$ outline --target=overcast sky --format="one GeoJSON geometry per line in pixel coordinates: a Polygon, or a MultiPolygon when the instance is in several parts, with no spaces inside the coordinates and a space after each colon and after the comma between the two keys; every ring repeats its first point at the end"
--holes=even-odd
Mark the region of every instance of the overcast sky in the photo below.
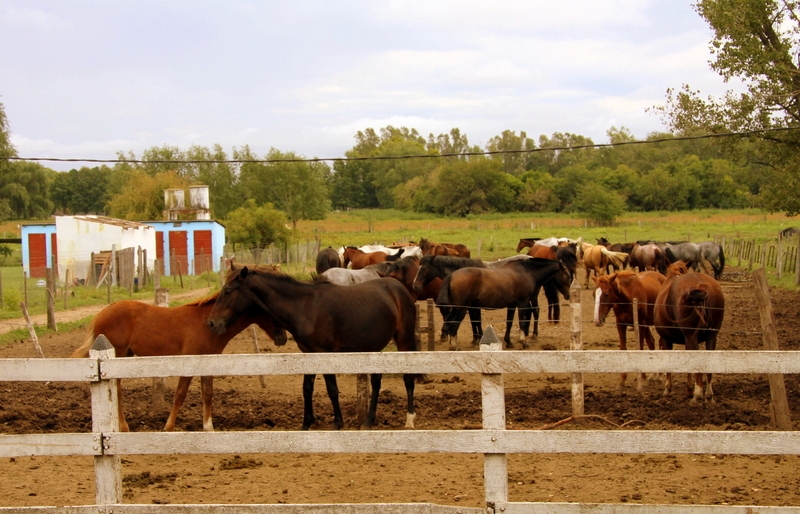
{"type": "MultiPolygon", "coordinates": [[[[232,148],[246,145],[263,157],[271,147],[309,157],[340,157],[353,146],[356,131],[390,125],[415,128],[425,137],[458,127],[471,143],[484,147],[489,139],[505,130],[526,131],[531,138],[567,131],[607,143],[606,131],[612,126],[628,128],[638,139],[665,128],[660,118],[645,109],[664,102],[666,90],[687,83],[706,94],[717,95],[730,87],[708,68],[711,31],[687,1],[670,0],[512,1],[271,1],[81,1],[3,0],[0,4],[0,101],[4,104],[15,147],[21,157],[114,158],[117,151],[140,153],[153,146],[221,145],[230,156],[232,148]]],[[[43,163],[59,171],[81,164],[43,163]]]]}

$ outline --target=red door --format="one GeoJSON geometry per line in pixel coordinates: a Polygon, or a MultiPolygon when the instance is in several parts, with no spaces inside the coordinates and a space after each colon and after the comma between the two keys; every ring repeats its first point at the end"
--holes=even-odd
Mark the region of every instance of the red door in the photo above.
{"type": "Polygon", "coordinates": [[[44,278],[46,275],[47,261],[46,234],[28,234],[29,262],[30,277],[37,278],[44,278]]]}
{"type": "Polygon", "coordinates": [[[186,231],[170,231],[169,236],[170,275],[174,275],[178,274],[183,275],[188,273],[188,239],[186,231]]]}
{"type": "Polygon", "coordinates": [[[195,274],[198,275],[212,270],[212,232],[209,230],[199,230],[193,232],[194,250],[195,274]]]}
{"type": "Polygon", "coordinates": [[[159,274],[163,276],[164,272],[164,232],[160,231],[156,231],[156,257],[155,257],[158,261],[158,270],[159,274]]]}

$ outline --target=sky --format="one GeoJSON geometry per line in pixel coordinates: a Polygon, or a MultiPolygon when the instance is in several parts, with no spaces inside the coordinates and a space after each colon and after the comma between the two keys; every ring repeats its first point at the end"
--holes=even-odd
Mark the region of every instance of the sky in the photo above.
{"type": "MultiPolygon", "coordinates": [[[[353,148],[357,131],[391,126],[414,128],[425,138],[459,128],[472,145],[482,146],[505,130],[524,131],[532,138],[566,131],[606,144],[610,127],[626,127],[637,139],[666,129],[662,119],[647,108],[665,103],[667,90],[687,84],[707,95],[719,95],[731,87],[709,68],[711,31],[689,2],[674,0],[518,0],[283,1],[83,1],[3,0],[0,6],[0,101],[4,106],[15,147],[20,157],[115,159],[118,152],[140,154],[148,148],[165,145],[181,147],[221,145],[226,152],[248,145],[255,155],[264,156],[273,148],[307,157],[334,158],[353,148]]],[[[93,164],[41,162],[59,171],[93,164]]]]}

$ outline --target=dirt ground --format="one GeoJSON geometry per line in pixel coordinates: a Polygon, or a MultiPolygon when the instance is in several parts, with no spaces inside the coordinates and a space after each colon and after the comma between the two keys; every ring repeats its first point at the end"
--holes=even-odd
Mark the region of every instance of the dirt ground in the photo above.
{"type": "MultiPolygon", "coordinates": [[[[132,503],[316,503],[424,502],[483,507],[483,458],[479,455],[421,454],[308,454],[244,455],[127,456],[123,460],[125,502],[132,503]]],[[[528,501],[681,504],[800,505],[800,456],[648,455],[587,454],[583,455],[509,455],[509,500],[528,501]]],[[[766,375],[715,375],[716,404],[690,406],[681,378],[671,396],[664,398],[660,381],[652,381],[639,394],[631,375],[622,394],[614,389],[619,375],[587,374],[585,411],[617,424],[638,419],[624,430],[770,430],[769,391],[766,375]]],[[[265,377],[265,388],[257,377],[219,377],[215,382],[214,423],[217,430],[299,430],[302,419],[302,377],[265,377]]],[[[1,382],[0,434],[89,432],[91,424],[88,388],[85,384],[1,382]]],[[[26,457],[0,460],[0,506],[91,504],[94,500],[93,458],[26,457]]],[[[431,375],[432,382],[417,385],[417,429],[465,429],[480,423],[481,402],[478,375],[431,375]]],[[[506,375],[507,428],[535,429],[571,416],[570,378],[565,375],[506,375]]],[[[748,274],[733,267],[721,277],[727,304],[718,350],[763,348],[752,282],[748,274]]],[[[164,426],[169,408],[151,414],[149,380],[127,380],[124,403],[132,431],[158,431],[164,426]]],[[[800,292],[771,291],[781,349],[800,350],[800,292]]],[[[400,376],[387,376],[384,381],[376,429],[403,429],[405,392],[400,376]]],[[[583,290],[584,347],[588,349],[615,349],[619,344],[612,319],[603,328],[592,325],[591,291],[583,290]]],[[[569,308],[564,308],[560,325],[543,324],[535,350],[569,349],[569,308]]],[[[66,357],[79,345],[84,335],[82,331],[45,336],[40,341],[46,357],[66,357]]],[[[194,382],[178,420],[177,430],[202,431],[198,380],[194,382]]],[[[347,430],[355,430],[355,379],[351,375],[338,378],[347,430]]],[[[331,429],[333,414],[320,376],[315,391],[315,411],[320,421],[311,430],[331,429]]],[[[20,341],[0,348],[0,358],[38,356],[30,342],[20,341]]],[[[796,418],[800,409],[800,381],[794,375],[785,377],[790,406],[796,418]]],[[[225,352],[254,353],[251,331],[246,331],[233,340],[225,352]]],[[[580,424],[568,423],[558,429],[615,429],[611,424],[595,420],[580,424]]],[[[293,343],[278,349],[259,331],[261,352],[297,352],[293,343]]],[[[502,332],[504,312],[484,312],[484,320],[502,332]]],[[[468,323],[461,326],[462,346],[468,339],[468,323]]],[[[436,312],[437,333],[442,321],[436,312]]],[[[446,345],[439,343],[436,350],[446,351],[446,345]]]]}

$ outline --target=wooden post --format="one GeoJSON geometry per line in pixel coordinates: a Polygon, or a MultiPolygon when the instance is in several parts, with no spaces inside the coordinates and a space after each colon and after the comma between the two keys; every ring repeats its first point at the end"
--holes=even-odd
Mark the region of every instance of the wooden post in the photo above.
{"type": "MultiPolygon", "coordinates": [[[[506,430],[504,381],[502,373],[492,374],[482,374],[481,385],[482,392],[483,430],[506,430]]],[[[493,506],[496,513],[505,509],[504,504],[508,502],[508,472],[507,455],[499,453],[484,453],[484,477],[485,497],[487,504],[493,506]]],[[[502,346],[492,326],[488,325],[479,344],[481,352],[497,352],[502,351],[502,346]]]]}
{"type": "Polygon", "coordinates": [[[180,286],[182,290],[184,287],[182,275],[182,269],[180,261],[177,259],[175,259],[176,269],[177,267],[178,274],[180,281],[180,286]]]}
{"type": "Polygon", "coordinates": [[[53,267],[47,269],[46,274],[46,286],[45,290],[47,311],[47,328],[51,330],[57,330],[55,318],[55,272],[53,267]]]}
{"type": "Polygon", "coordinates": [[[426,302],[427,319],[428,351],[435,351],[435,324],[434,307],[434,303],[433,299],[428,299],[426,302]]]}
{"type": "Polygon", "coordinates": [[[67,268],[65,271],[64,276],[63,299],[63,307],[65,310],[68,309],[68,288],[70,276],[70,270],[67,268]]]}
{"type": "MultiPolygon", "coordinates": [[[[255,323],[251,325],[254,349],[256,354],[260,354],[257,332],[255,323]]],[[[261,387],[266,388],[265,376],[261,375],[259,376],[261,387]]]]}
{"type": "Polygon", "coordinates": [[[96,255],[93,251],[90,254],[90,263],[86,278],[86,287],[92,287],[96,286],[97,278],[95,272],[95,261],[96,255]]]}
{"type": "Polygon", "coordinates": [[[748,263],[748,271],[752,271],[753,267],[753,262],[755,246],[755,242],[756,241],[752,240],[749,245],[748,257],[749,262],[748,263]]]}
{"type": "Polygon", "coordinates": [[[143,254],[143,250],[141,246],[137,246],[137,287],[140,291],[144,286],[144,275],[143,254]]]}
{"type": "Polygon", "coordinates": [[[225,280],[225,276],[227,272],[226,266],[225,257],[221,255],[220,260],[219,275],[220,287],[224,286],[225,280]]]}
{"type": "Polygon", "coordinates": [[[30,336],[35,348],[40,356],[40,357],[44,358],[43,351],[39,343],[37,335],[34,327],[29,315],[26,304],[23,301],[20,305],[23,315],[26,321],[26,325],[30,336]]]}
{"type": "Polygon", "coordinates": [[[0,269],[0,309],[4,308],[4,297],[3,293],[2,276],[2,269],[0,269]]]}
{"type": "MultiPolygon", "coordinates": [[[[765,269],[762,267],[753,273],[756,297],[761,321],[764,346],[765,350],[776,352],[779,348],[774,314],[771,303],[765,269]]],[[[768,374],[771,396],[771,411],[773,424],[780,430],[792,430],[792,425],[783,375],[779,374],[768,374]]]]}
{"type": "Polygon", "coordinates": [[[28,273],[23,270],[23,300],[26,305],[28,304],[28,273]]]}
{"type": "Polygon", "coordinates": [[[189,279],[189,289],[193,291],[193,278],[195,270],[195,262],[192,258],[192,260],[190,260],[188,265],[187,276],[189,279]]]}
{"type": "MultiPolygon", "coordinates": [[[[570,291],[571,303],[571,324],[570,349],[576,351],[583,350],[582,331],[582,320],[581,287],[576,275],[571,285],[570,291]]],[[[583,373],[572,373],[572,398],[573,416],[580,416],[584,414],[584,384],[583,373]]]]}
{"type": "MultiPolygon", "coordinates": [[[[98,381],[90,383],[92,410],[92,431],[97,438],[96,443],[99,449],[105,447],[105,433],[120,432],[118,410],[118,381],[105,379],[101,377],[98,381]]],[[[121,461],[118,455],[100,455],[94,457],[96,488],[96,503],[102,511],[104,505],[115,505],[123,502],[121,475],[121,461]]],[[[115,357],[115,350],[106,337],[102,334],[97,337],[90,351],[90,358],[98,360],[102,362],[115,357]]]]}
{"type": "Polygon", "coordinates": [[[795,251],[795,285],[800,285],[800,238],[798,238],[798,244],[795,251]]]}
{"type": "Polygon", "coordinates": [[[777,272],[777,278],[780,279],[782,275],[783,259],[783,245],[781,235],[780,237],[780,233],[778,237],[777,250],[776,262],[777,272]]]}
{"type": "MultiPolygon", "coordinates": [[[[150,411],[152,415],[158,415],[162,413],[166,410],[165,393],[166,386],[164,377],[152,377],[152,393],[150,411]]],[[[157,288],[155,291],[154,305],[162,307],[169,307],[169,289],[165,288],[157,288]]]]}

